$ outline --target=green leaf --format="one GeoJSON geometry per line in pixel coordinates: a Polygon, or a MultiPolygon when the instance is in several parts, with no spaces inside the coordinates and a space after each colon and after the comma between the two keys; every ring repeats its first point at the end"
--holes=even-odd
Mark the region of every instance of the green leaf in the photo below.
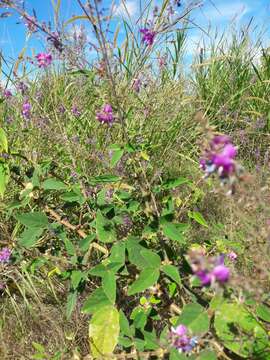
{"type": "Polygon", "coordinates": [[[7,154],[8,150],[8,141],[5,133],[3,129],[1,127],[0,130],[0,152],[3,153],[1,152],[6,152],[7,154]]]}
{"type": "Polygon", "coordinates": [[[146,269],[142,270],[142,271],[139,276],[128,289],[128,296],[133,295],[137,293],[142,292],[156,283],[158,279],[160,274],[158,270],[151,268],[146,269]]]}
{"type": "Polygon", "coordinates": [[[0,195],[3,197],[4,194],[6,189],[6,186],[9,180],[9,169],[7,165],[2,163],[0,163],[0,195]]]}
{"type": "Polygon", "coordinates": [[[130,328],[128,320],[125,315],[123,311],[121,310],[120,309],[119,314],[120,326],[121,332],[125,335],[129,337],[132,337],[133,335],[131,328],[130,328]]]}
{"type": "Polygon", "coordinates": [[[49,178],[43,182],[42,186],[44,190],[66,190],[67,188],[67,186],[61,181],[57,179],[53,178],[49,178]]]}
{"type": "Polygon", "coordinates": [[[260,304],[257,308],[256,310],[258,317],[262,319],[263,321],[270,322],[270,307],[263,304],[260,304]]]}
{"type": "Polygon", "coordinates": [[[116,149],[113,154],[112,158],[111,159],[111,166],[114,167],[115,167],[122,157],[124,153],[124,150],[122,149],[116,149]]]}
{"type": "Polygon", "coordinates": [[[48,227],[48,219],[46,215],[44,213],[40,212],[32,212],[30,213],[26,213],[19,215],[15,218],[25,226],[31,228],[37,228],[44,229],[48,227]]]}
{"type": "Polygon", "coordinates": [[[133,341],[132,340],[128,338],[123,336],[119,336],[118,343],[120,345],[126,348],[128,348],[132,346],[133,345],[133,341]]]}
{"type": "Polygon", "coordinates": [[[40,353],[44,353],[45,351],[45,350],[44,346],[40,344],[33,341],[32,343],[32,347],[33,346],[35,350],[39,351],[40,353]]]}
{"type": "Polygon", "coordinates": [[[78,270],[73,270],[71,274],[71,284],[74,290],[79,286],[79,284],[84,277],[84,275],[82,271],[78,270]]]}
{"type": "Polygon", "coordinates": [[[91,243],[92,242],[95,240],[96,234],[89,234],[88,236],[83,239],[81,239],[79,243],[79,247],[82,252],[84,252],[88,251],[91,243]]]}
{"type": "Polygon", "coordinates": [[[176,179],[171,179],[165,180],[167,181],[162,184],[162,188],[168,190],[173,189],[179,186],[184,184],[189,183],[189,180],[183,177],[180,177],[176,179]]]}
{"type": "Polygon", "coordinates": [[[201,352],[197,358],[196,356],[196,360],[217,360],[217,358],[215,352],[214,352],[210,350],[205,350],[201,352]]]}
{"type": "Polygon", "coordinates": [[[125,256],[126,245],[124,241],[122,241],[114,244],[111,249],[109,260],[113,263],[113,262],[123,264],[123,265],[125,264],[125,260],[126,254],[125,256]]]}
{"type": "Polygon", "coordinates": [[[82,312],[92,314],[105,307],[105,306],[112,305],[113,305],[107,296],[102,288],[98,288],[91,294],[85,302],[82,308],[82,312]]]}
{"type": "Polygon", "coordinates": [[[172,349],[170,353],[169,360],[188,360],[189,358],[184,355],[185,354],[179,353],[179,351],[175,349],[172,349]]]}
{"type": "Polygon", "coordinates": [[[114,304],[116,299],[116,277],[114,273],[110,271],[107,271],[102,278],[102,287],[104,291],[104,292],[110,301],[114,304]]]}
{"type": "Polygon", "coordinates": [[[106,266],[105,265],[101,263],[102,264],[99,264],[95,266],[87,272],[89,273],[87,274],[94,276],[103,277],[106,273],[108,271],[106,266]]]}
{"type": "Polygon", "coordinates": [[[179,243],[184,243],[185,241],[183,234],[183,233],[177,226],[177,224],[171,223],[166,223],[162,225],[163,231],[163,232],[165,236],[174,241],[181,242],[179,243]]]}
{"type": "Polygon", "coordinates": [[[100,210],[98,210],[96,216],[96,231],[98,239],[102,242],[107,243],[115,242],[117,239],[116,231],[115,231],[113,223],[107,219],[103,216],[100,210]]]}
{"type": "Polygon", "coordinates": [[[76,202],[80,204],[83,204],[84,202],[84,198],[82,194],[78,194],[77,192],[72,191],[64,193],[61,197],[62,200],[68,203],[72,202],[76,202]]]}
{"type": "Polygon", "coordinates": [[[147,266],[145,266],[149,268],[151,267],[155,269],[157,269],[159,268],[161,264],[161,260],[159,255],[150,250],[146,249],[144,249],[140,251],[141,256],[146,260],[147,266]]]}
{"type": "Polygon", "coordinates": [[[194,211],[194,212],[189,211],[188,214],[189,218],[193,219],[194,220],[201,225],[205,227],[208,227],[208,225],[202,214],[199,212],[194,211]]]}
{"type": "Polygon", "coordinates": [[[150,332],[143,330],[142,332],[144,336],[145,344],[145,349],[148,350],[155,350],[159,349],[159,346],[157,338],[155,333],[154,332],[150,332]]]}
{"type": "Polygon", "coordinates": [[[177,325],[182,324],[187,326],[192,333],[198,335],[196,334],[201,335],[205,333],[209,330],[209,318],[207,313],[202,306],[196,303],[191,303],[184,306],[181,314],[178,318],[177,323],[177,325]]]}
{"type": "Polygon", "coordinates": [[[261,357],[263,352],[269,350],[269,342],[267,334],[263,328],[250,312],[246,310],[242,304],[223,302],[216,311],[214,324],[216,333],[219,338],[228,349],[244,358],[253,359],[265,359],[261,357]]]}
{"type": "Polygon", "coordinates": [[[67,319],[71,319],[70,318],[75,307],[77,302],[77,291],[76,291],[68,294],[66,308],[66,315],[67,319]]]}
{"type": "Polygon", "coordinates": [[[137,238],[130,236],[127,240],[126,244],[128,252],[128,257],[130,262],[135,265],[140,269],[143,269],[148,267],[148,263],[147,259],[143,256],[142,257],[141,251],[145,250],[147,249],[139,244],[140,240],[137,238]]]}
{"type": "Polygon", "coordinates": [[[26,228],[21,235],[20,239],[18,240],[18,244],[26,248],[30,248],[34,246],[37,242],[42,234],[44,230],[43,228],[26,228]]]}
{"type": "Polygon", "coordinates": [[[104,359],[111,356],[118,342],[118,338],[120,330],[119,321],[119,314],[117,310],[112,306],[107,306],[102,308],[98,311],[94,313],[89,325],[89,335],[91,350],[92,355],[96,358],[100,359],[104,359]]]}
{"type": "Polygon", "coordinates": [[[168,265],[164,265],[161,267],[161,271],[162,271],[169,277],[179,285],[181,285],[181,280],[178,269],[174,266],[169,264],[168,265]]]}
{"type": "Polygon", "coordinates": [[[91,178],[90,179],[90,184],[95,185],[101,183],[113,183],[117,182],[121,180],[121,177],[113,175],[100,175],[102,176],[98,176],[91,178]]]}
{"type": "Polygon", "coordinates": [[[69,256],[73,256],[76,255],[76,251],[74,246],[70,239],[68,238],[66,233],[64,232],[63,232],[59,234],[59,238],[64,242],[65,248],[69,256]]]}

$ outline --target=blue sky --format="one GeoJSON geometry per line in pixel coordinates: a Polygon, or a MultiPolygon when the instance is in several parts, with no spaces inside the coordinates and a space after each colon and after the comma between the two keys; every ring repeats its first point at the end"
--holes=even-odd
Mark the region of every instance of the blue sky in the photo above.
{"type": "MultiPolygon", "coordinates": [[[[270,0],[205,0],[203,6],[193,12],[192,19],[203,29],[213,35],[216,28],[220,33],[229,28],[229,26],[233,21],[238,27],[248,23],[252,16],[254,19],[254,26],[257,25],[265,31],[263,39],[264,45],[270,44],[269,40],[270,26],[270,0]],[[211,26],[211,32],[208,31],[211,26]]],[[[19,18],[13,17],[0,19],[0,46],[5,56],[11,59],[16,58],[22,48],[26,45],[24,24],[16,24],[19,18]]],[[[53,16],[51,0],[25,0],[26,7],[30,13],[34,7],[39,20],[53,21],[53,16]]],[[[61,18],[65,20],[76,14],[81,14],[76,0],[62,0],[61,13],[61,18]]],[[[135,21],[139,13],[139,0],[118,0],[118,7],[117,14],[123,14],[123,6],[120,1],[126,1],[126,5],[132,17],[135,21]]],[[[203,34],[202,30],[194,29],[190,33],[187,45],[189,53],[194,52],[203,34]]],[[[31,46],[36,52],[41,50],[43,46],[41,40],[31,40],[31,42],[27,43],[28,53],[31,53],[31,46]]],[[[103,0],[104,7],[110,6],[111,1],[107,0],[103,0]]],[[[157,0],[157,3],[161,1],[157,0]]]]}

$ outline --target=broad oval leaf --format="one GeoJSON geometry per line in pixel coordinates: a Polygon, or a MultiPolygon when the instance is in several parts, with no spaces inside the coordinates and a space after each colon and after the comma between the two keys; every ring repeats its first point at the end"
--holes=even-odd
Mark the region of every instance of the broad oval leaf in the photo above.
{"type": "Polygon", "coordinates": [[[105,218],[102,214],[100,210],[99,209],[96,215],[96,231],[98,239],[102,242],[106,243],[110,243],[116,241],[117,237],[115,229],[113,223],[105,218]]]}
{"type": "Polygon", "coordinates": [[[120,330],[119,319],[119,314],[116,308],[112,306],[105,306],[95,313],[92,318],[89,325],[89,336],[91,351],[92,355],[97,359],[104,359],[111,356],[117,344],[120,330]]]}
{"type": "Polygon", "coordinates": [[[154,285],[157,281],[160,275],[159,270],[151,268],[143,269],[139,276],[128,289],[128,294],[129,296],[141,292],[154,285]]]}
{"type": "Polygon", "coordinates": [[[265,358],[267,358],[267,353],[269,350],[269,342],[267,334],[263,328],[250,312],[246,310],[244,306],[240,304],[223,302],[216,311],[214,324],[217,335],[228,349],[244,358],[253,359],[258,359],[256,358],[264,359],[264,357],[256,357],[259,356],[263,356],[265,351],[265,358]]]}
{"type": "Polygon", "coordinates": [[[161,271],[163,272],[174,281],[179,285],[181,285],[181,280],[178,269],[174,266],[169,264],[162,266],[161,271]]]}
{"type": "Polygon", "coordinates": [[[177,226],[177,224],[171,223],[166,223],[162,225],[163,231],[163,232],[165,236],[174,241],[176,241],[180,243],[185,243],[185,240],[183,235],[183,231],[181,231],[180,227],[177,226]]]}
{"type": "Polygon", "coordinates": [[[67,188],[66,184],[65,184],[61,181],[57,179],[53,178],[49,178],[43,182],[42,186],[44,190],[66,190],[67,188]]]}
{"type": "Polygon", "coordinates": [[[43,229],[47,228],[48,224],[48,219],[46,215],[44,213],[40,212],[30,212],[32,213],[27,213],[21,214],[16,217],[19,222],[20,222],[25,226],[31,228],[38,228],[43,229]]]}
{"type": "Polygon", "coordinates": [[[208,315],[204,308],[200,305],[196,303],[192,303],[184,306],[182,312],[177,321],[177,325],[182,324],[187,326],[192,333],[201,335],[202,334],[206,333],[209,329],[209,324],[210,324],[208,315]]]}
{"type": "Polygon", "coordinates": [[[44,230],[43,228],[26,228],[21,235],[19,240],[18,241],[19,245],[24,247],[26,248],[30,248],[34,246],[38,241],[44,230]]]}
{"type": "Polygon", "coordinates": [[[102,288],[98,288],[90,295],[83,305],[82,310],[83,313],[87,313],[92,314],[103,308],[106,306],[113,305],[106,295],[103,289],[102,288]]]}

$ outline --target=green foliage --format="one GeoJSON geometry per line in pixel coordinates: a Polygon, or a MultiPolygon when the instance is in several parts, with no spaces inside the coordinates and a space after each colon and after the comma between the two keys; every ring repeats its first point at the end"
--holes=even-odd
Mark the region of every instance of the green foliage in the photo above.
{"type": "Polygon", "coordinates": [[[227,348],[244,358],[260,358],[260,355],[269,350],[269,340],[266,332],[256,319],[243,305],[234,303],[223,302],[217,309],[215,317],[215,328],[218,336],[227,348]]]}
{"type": "MultiPolygon", "coordinates": [[[[139,26],[148,26],[153,2],[146,2],[142,19],[146,25],[132,24],[132,16],[128,16],[108,43],[103,28],[99,22],[100,14],[78,15],[62,22],[68,34],[58,34],[65,43],[61,55],[64,61],[55,61],[55,68],[29,76],[27,93],[23,96],[17,89],[11,101],[0,99],[0,111],[4,120],[0,132],[0,179],[2,244],[12,250],[11,260],[2,264],[1,294],[4,306],[13,306],[12,312],[22,329],[25,324],[21,320],[26,308],[38,318],[34,305],[51,305],[66,321],[62,329],[52,330],[45,343],[62,331],[61,350],[54,351],[37,342],[32,342],[35,353],[30,358],[42,359],[80,358],[76,350],[89,351],[94,359],[113,359],[116,354],[147,357],[175,360],[215,360],[221,356],[218,350],[248,359],[270,359],[268,330],[270,319],[269,303],[265,295],[262,303],[245,292],[249,285],[242,288],[241,281],[220,285],[217,281],[203,287],[198,277],[194,276],[188,254],[197,248],[202,255],[194,266],[200,268],[208,255],[237,251],[238,258],[234,263],[225,256],[225,263],[230,269],[231,277],[252,273],[257,259],[241,255],[257,247],[248,238],[261,227],[256,217],[253,232],[246,210],[250,208],[255,216],[267,207],[261,200],[266,194],[252,194],[253,199],[244,204],[249,195],[241,188],[237,200],[220,195],[211,176],[204,182],[198,165],[199,153],[212,132],[229,133],[238,145],[239,156],[254,167],[257,150],[264,156],[264,166],[257,158],[255,163],[265,169],[267,165],[270,116],[269,97],[270,56],[265,49],[258,64],[251,55],[246,33],[233,36],[230,45],[221,39],[219,44],[213,44],[210,52],[202,49],[198,63],[191,67],[189,78],[185,77],[181,64],[188,30],[185,25],[180,32],[177,25],[168,23],[170,1],[163,0],[155,20],[156,37],[153,46],[146,46],[137,32],[139,26]],[[69,25],[79,20],[88,21],[100,41],[95,65],[87,68],[88,58],[84,58],[78,67],[69,46],[73,42],[69,25]],[[170,328],[185,324],[189,337],[195,337],[192,350],[181,353],[175,348],[170,328]],[[107,103],[112,105],[115,121],[109,126],[98,122],[94,115],[107,103]],[[31,102],[32,112],[29,120],[22,117],[21,108],[26,97],[31,102]],[[154,62],[166,54],[166,64],[159,66],[154,62]],[[119,31],[126,36],[124,44],[117,43],[119,31]],[[142,81],[139,91],[134,91],[135,79],[142,81]],[[74,104],[80,109],[80,115],[74,115],[74,104]],[[89,336],[83,333],[89,321],[89,336]],[[11,125],[5,121],[9,118],[15,119],[11,125]],[[239,132],[244,132],[245,139],[240,139],[239,132]],[[247,298],[240,305],[237,299],[247,298]],[[264,120],[263,125],[257,125],[258,120],[264,120]]],[[[23,73],[27,79],[26,67],[17,70],[24,58],[24,51],[10,72],[17,76],[8,78],[7,87],[11,82],[17,88],[18,74],[23,73]]],[[[60,29],[59,21],[61,0],[52,2],[55,26],[60,29]]],[[[263,192],[268,186],[268,169],[257,182],[263,192]]],[[[47,45],[51,46],[51,24],[46,31],[47,45]]],[[[270,216],[267,208],[263,221],[270,216]]],[[[112,17],[103,15],[102,22],[112,17]]],[[[4,310],[3,323],[8,317],[4,310]]]]}
{"type": "Polygon", "coordinates": [[[177,324],[181,324],[185,325],[195,334],[202,334],[206,333],[209,329],[209,325],[210,323],[209,318],[207,313],[203,307],[196,303],[191,303],[186,305],[185,305],[182,312],[177,321],[177,324]]]}
{"type": "Polygon", "coordinates": [[[120,329],[119,322],[119,313],[113,306],[108,306],[104,307],[95,313],[92,318],[89,325],[89,333],[90,345],[93,356],[98,359],[105,359],[111,357],[112,354],[118,342],[118,338],[120,329]]]}

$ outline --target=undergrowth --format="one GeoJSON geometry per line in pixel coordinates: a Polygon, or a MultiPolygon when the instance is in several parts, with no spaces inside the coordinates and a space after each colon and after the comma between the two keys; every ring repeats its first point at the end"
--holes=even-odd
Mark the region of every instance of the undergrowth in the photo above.
{"type": "Polygon", "coordinates": [[[29,57],[25,49],[12,65],[2,55],[2,72],[6,80],[1,90],[0,169],[0,227],[1,304],[0,351],[1,359],[190,359],[203,360],[226,359],[270,359],[269,346],[270,317],[269,300],[269,185],[270,57],[267,50],[252,42],[249,33],[251,25],[229,39],[225,35],[211,45],[210,51],[203,47],[188,72],[184,70],[184,61],[190,15],[198,3],[192,3],[186,8],[177,1],[164,0],[158,9],[152,1],[145,3],[138,21],[133,20],[123,2],[124,14],[118,28],[114,22],[114,9],[103,9],[100,1],[77,2],[82,14],[61,22],[61,1],[53,1],[54,24],[47,24],[26,12],[18,0],[1,0],[2,21],[8,16],[18,17],[27,29],[28,36],[43,38],[44,51],[29,57]],[[88,55],[89,40],[86,31],[92,31],[96,42],[90,44],[95,54],[93,58],[88,55]],[[118,33],[125,35],[122,44],[118,33]]]}

